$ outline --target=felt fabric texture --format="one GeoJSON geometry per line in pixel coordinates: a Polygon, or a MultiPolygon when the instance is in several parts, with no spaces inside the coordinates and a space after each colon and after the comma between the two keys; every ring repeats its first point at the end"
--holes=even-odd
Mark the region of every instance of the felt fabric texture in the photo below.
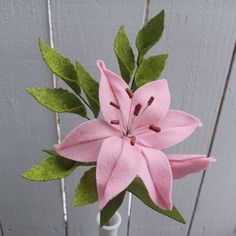
{"type": "Polygon", "coordinates": [[[91,108],[94,115],[97,119],[97,117],[99,113],[99,99],[98,95],[99,87],[99,83],[93,79],[87,71],[79,61],[76,61],[76,71],[78,76],[79,84],[83,90],[86,96],[91,108]]]}
{"type": "Polygon", "coordinates": [[[139,172],[139,176],[143,181],[153,202],[157,203],[158,206],[164,209],[172,209],[172,195],[171,197],[172,189],[172,175],[171,168],[169,162],[164,153],[158,150],[147,148],[141,147],[142,150],[143,160],[141,171],[139,172]]]}
{"type": "Polygon", "coordinates": [[[97,161],[98,155],[102,144],[105,139],[112,136],[121,136],[121,132],[115,129],[109,125],[106,121],[102,120],[90,120],[80,125],[70,132],[64,139],[61,143],[54,146],[56,152],[60,155],[76,161],[85,162],[97,161]]]}
{"type": "MultiPolygon", "coordinates": [[[[129,86],[121,79],[117,75],[110,71],[105,68],[105,63],[102,61],[98,61],[97,64],[101,72],[100,84],[99,89],[99,97],[101,110],[104,118],[109,124],[111,120],[115,120],[118,119],[126,125],[128,124],[128,118],[129,114],[128,112],[130,108],[131,101],[128,96],[126,90],[129,86]],[[110,102],[114,102],[120,106],[120,110],[111,107],[110,102]]],[[[119,129],[119,126],[115,125],[113,125],[114,127],[119,129]]]]}
{"type": "Polygon", "coordinates": [[[128,38],[126,34],[124,26],[121,26],[116,36],[114,43],[114,49],[118,62],[122,77],[127,83],[129,83],[132,75],[135,68],[135,60],[133,51],[128,38]]]}
{"type": "Polygon", "coordinates": [[[78,80],[75,68],[73,64],[74,63],[71,63],[69,59],[65,57],[60,53],[51,47],[41,39],[39,39],[39,44],[41,53],[43,58],[45,62],[48,66],[51,71],[63,80],[66,84],[70,86],[75,93],[79,95],[81,90],[79,84],[78,85],[78,80]]]}
{"type": "MultiPolygon", "coordinates": [[[[161,127],[161,132],[157,133],[154,132],[150,130],[146,130],[141,133],[139,133],[139,137],[138,142],[142,145],[153,148],[159,149],[159,150],[163,149],[168,148],[177,144],[184,140],[193,133],[193,132],[197,127],[201,127],[202,125],[201,121],[199,119],[192,116],[184,112],[176,110],[169,110],[166,115],[164,119],[160,121],[160,122],[156,124],[161,127]]],[[[140,132],[139,129],[138,132],[140,132]]]]}
{"type": "Polygon", "coordinates": [[[206,158],[206,156],[204,155],[197,155],[187,154],[183,155],[179,154],[170,154],[172,155],[167,155],[168,160],[169,160],[173,175],[174,179],[178,179],[184,177],[189,174],[198,172],[205,169],[210,166],[210,165],[216,161],[214,158],[206,158]]]}
{"type": "Polygon", "coordinates": [[[132,94],[127,93],[128,85],[117,75],[107,69],[103,61],[98,61],[97,64],[101,72],[101,76],[99,88],[99,93],[100,105],[104,120],[93,120],[80,125],[67,135],[61,144],[55,145],[56,152],[63,156],[77,161],[84,162],[97,161],[96,179],[97,183],[98,199],[98,205],[100,210],[112,199],[120,193],[138,176],[142,179],[146,187],[150,197],[156,205],[166,210],[172,210],[172,186],[173,178],[180,178],[188,174],[196,172],[206,168],[214,159],[205,157],[201,155],[166,155],[160,150],[174,145],[182,141],[186,138],[198,127],[202,125],[199,119],[184,112],[173,110],[169,110],[170,100],[170,95],[167,80],[160,80],[148,83],[137,90],[132,94]],[[159,127],[156,131],[149,129],[151,125],[159,127]],[[109,104],[112,102],[118,105],[115,107],[109,104]],[[142,109],[137,113],[137,105],[142,109]]]}
{"type": "Polygon", "coordinates": [[[99,199],[99,209],[101,209],[113,198],[125,189],[133,180],[137,175],[142,165],[142,158],[141,154],[139,150],[133,146],[131,146],[129,140],[125,138],[111,137],[104,141],[102,146],[98,157],[96,177],[97,181],[97,187],[99,199]]]}
{"type": "Polygon", "coordinates": [[[26,91],[34,97],[36,101],[48,109],[55,112],[61,113],[65,112],[78,114],[82,116],[83,117],[87,117],[87,114],[85,106],[83,104],[77,96],[67,90],[60,88],[27,88],[26,91]]]}
{"type": "Polygon", "coordinates": [[[96,177],[95,179],[96,173],[96,167],[92,167],[92,168],[86,171],[82,177],[81,176],[80,182],[76,188],[74,198],[72,204],[72,206],[76,207],[94,203],[95,202],[97,201],[98,195],[97,197],[96,182],[96,177]]]}
{"type": "Polygon", "coordinates": [[[137,69],[135,73],[135,84],[136,88],[138,88],[144,85],[149,82],[157,80],[161,75],[161,74],[165,67],[168,56],[168,54],[161,54],[159,55],[151,56],[142,61],[142,62],[137,69]]]}
{"type": "Polygon", "coordinates": [[[152,104],[146,109],[144,115],[139,117],[138,118],[135,127],[136,128],[142,127],[148,125],[154,124],[159,122],[164,118],[166,114],[169,109],[170,103],[170,95],[167,80],[163,79],[162,80],[154,81],[146,84],[141,87],[135,91],[133,101],[134,105],[139,103],[143,106],[141,112],[144,110],[150,97],[153,96],[154,100],[152,104]]]}

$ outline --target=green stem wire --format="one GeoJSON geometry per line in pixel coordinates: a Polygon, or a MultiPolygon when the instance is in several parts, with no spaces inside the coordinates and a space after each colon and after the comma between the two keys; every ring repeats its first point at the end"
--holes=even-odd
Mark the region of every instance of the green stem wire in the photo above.
{"type": "MultiPolygon", "coordinates": [[[[134,89],[134,85],[135,85],[135,77],[138,67],[139,66],[138,61],[136,62],[136,68],[135,68],[135,72],[134,72],[133,79],[132,79],[132,83],[131,83],[131,90],[133,90],[134,89]]],[[[138,59],[137,59],[138,60],[138,59]]]]}
{"type": "Polygon", "coordinates": [[[131,90],[133,90],[135,80],[133,76],[133,79],[131,85],[131,90]]]}
{"type": "Polygon", "coordinates": [[[136,62],[136,66],[132,81],[131,86],[131,90],[133,90],[135,85],[135,76],[138,68],[140,64],[140,54],[138,54],[138,57],[136,62]]]}
{"type": "MultiPolygon", "coordinates": [[[[86,104],[89,109],[93,112],[91,107],[85,99],[80,95],[78,95],[82,101],[86,104]]],[[[88,116],[84,117],[88,120],[90,120],[92,119],[88,117],[88,116]]]]}

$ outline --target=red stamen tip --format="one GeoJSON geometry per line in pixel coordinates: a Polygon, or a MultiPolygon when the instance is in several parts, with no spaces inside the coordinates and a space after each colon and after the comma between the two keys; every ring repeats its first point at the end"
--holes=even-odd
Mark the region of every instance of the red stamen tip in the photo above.
{"type": "Polygon", "coordinates": [[[134,95],[133,94],[132,90],[130,88],[126,88],[125,90],[127,93],[130,99],[132,99],[134,95]]]}
{"type": "Polygon", "coordinates": [[[112,106],[118,109],[120,109],[120,106],[117,104],[111,101],[110,104],[112,106]]]}
{"type": "Polygon", "coordinates": [[[119,120],[111,120],[111,122],[109,123],[116,125],[118,125],[120,123],[119,120]]]}
{"type": "Polygon", "coordinates": [[[135,145],[136,141],[136,137],[134,136],[132,136],[131,139],[130,143],[132,146],[135,145]]]}
{"type": "Polygon", "coordinates": [[[140,103],[136,105],[134,111],[133,115],[134,114],[136,116],[138,116],[140,111],[142,107],[142,105],[140,103]]]}
{"type": "Polygon", "coordinates": [[[154,125],[150,125],[149,128],[151,130],[157,132],[157,133],[161,131],[161,128],[158,126],[154,125]]]}
{"type": "Polygon", "coordinates": [[[149,107],[153,102],[154,100],[154,98],[155,97],[151,96],[147,103],[149,107]]]}

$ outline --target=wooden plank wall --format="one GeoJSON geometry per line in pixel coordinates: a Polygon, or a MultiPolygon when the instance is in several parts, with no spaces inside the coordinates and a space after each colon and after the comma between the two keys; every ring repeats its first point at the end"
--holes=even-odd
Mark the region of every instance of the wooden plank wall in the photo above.
{"type": "Polygon", "coordinates": [[[38,48],[38,37],[41,36],[47,40],[48,34],[47,6],[45,1],[34,1],[22,0],[20,1],[9,0],[5,1],[0,1],[0,72],[0,139],[0,219],[3,235],[21,236],[64,235],[64,225],[62,211],[60,191],[60,183],[56,182],[44,183],[45,184],[27,182],[20,177],[19,173],[24,171],[34,163],[45,157],[41,151],[42,147],[47,147],[55,143],[56,139],[55,132],[54,115],[36,104],[25,92],[25,88],[35,86],[42,87],[51,86],[51,75],[46,67],[43,63],[38,48]]]}
{"type": "MultiPolygon", "coordinates": [[[[9,0],[0,0],[0,9],[0,141],[0,236],[47,236],[56,235],[73,236],[77,235],[86,236],[98,235],[95,219],[97,212],[96,205],[73,209],[70,204],[81,173],[79,170],[65,180],[68,223],[64,221],[60,182],[40,183],[29,183],[19,177],[19,173],[25,170],[43,157],[41,148],[50,146],[56,142],[55,115],[36,104],[24,91],[25,87],[36,86],[41,87],[52,86],[52,75],[42,61],[38,48],[38,36],[48,41],[50,36],[48,13],[51,18],[52,34],[55,48],[72,59],[79,59],[96,79],[100,78],[96,64],[97,59],[105,59],[108,67],[119,73],[117,63],[113,51],[113,40],[120,25],[124,24],[133,47],[136,33],[143,24],[144,12],[148,13],[149,18],[155,15],[163,8],[166,12],[166,28],[161,43],[151,50],[152,54],[166,52],[170,55],[163,77],[168,79],[172,96],[172,107],[184,110],[201,118],[205,125],[183,143],[167,151],[181,153],[207,153],[216,157],[218,161],[216,165],[204,174],[200,173],[176,182],[174,186],[174,202],[186,218],[187,224],[181,225],[159,215],[143,206],[137,199],[133,198],[128,236],[158,235],[169,236],[213,236],[236,235],[236,199],[235,168],[236,110],[235,106],[236,92],[236,66],[233,59],[236,35],[236,0],[230,0],[122,0],[53,0],[23,0],[19,1],[9,0]]],[[[62,137],[83,120],[74,115],[61,115],[61,125],[62,137]]],[[[123,220],[120,235],[126,235],[128,203],[127,197],[121,209],[123,220]]],[[[65,87],[62,83],[58,85],[65,87]]]]}

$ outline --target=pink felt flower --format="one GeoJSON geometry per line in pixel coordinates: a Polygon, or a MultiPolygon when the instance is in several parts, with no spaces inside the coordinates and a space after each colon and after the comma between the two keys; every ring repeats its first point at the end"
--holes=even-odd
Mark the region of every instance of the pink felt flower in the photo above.
{"type": "Polygon", "coordinates": [[[181,178],[188,174],[197,172],[206,168],[215,159],[206,157],[202,155],[165,155],[161,150],[177,144],[185,139],[198,127],[202,125],[200,120],[182,111],[174,110],[169,110],[170,98],[167,80],[160,80],[148,83],[138,89],[133,93],[125,82],[118,76],[107,69],[103,61],[98,61],[98,66],[101,72],[99,92],[100,106],[104,119],[91,120],[80,125],[73,130],[67,136],[61,143],[55,146],[57,153],[70,159],[82,162],[97,162],[97,169],[96,174],[99,209],[101,209],[113,198],[125,189],[138,176],[142,179],[146,187],[153,202],[162,208],[168,210],[172,209],[172,186],[173,178],[181,178]]]}

